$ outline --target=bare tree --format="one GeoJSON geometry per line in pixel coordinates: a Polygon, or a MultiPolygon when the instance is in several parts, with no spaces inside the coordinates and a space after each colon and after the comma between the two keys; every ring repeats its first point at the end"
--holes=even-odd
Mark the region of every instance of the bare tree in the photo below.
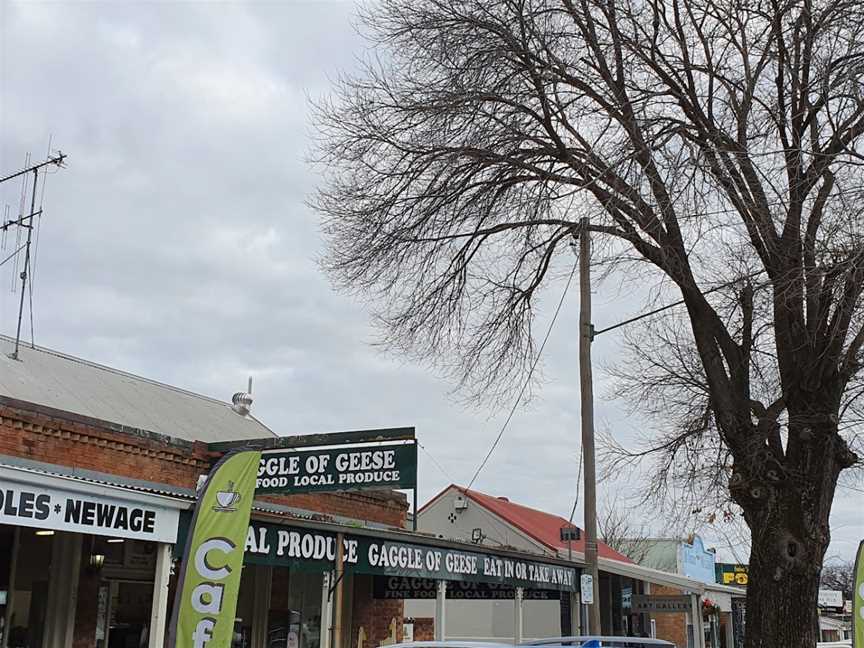
{"type": "Polygon", "coordinates": [[[824,589],[834,590],[842,592],[846,600],[852,600],[854,593],[854,563],[851,561],[844,561],[843,560],[825,565],[821,575],[821,584],[824,589]]]}
{"type": "Polygon", "coordinates": [[[598,512],[598,534],[601,541],[614,550],[628,557],[636,564],[643,564],[653,544],[649,532],[644,525],[635,524],[626,510],[621,507],[605,502],[598,512]]]}
{"type": "Polygon", "coordinates": [[[379,52],[361,73],[341,79],[336,96],[320,105],[317,161],[325,177],[311,203],[321,212],[329,252],[323,263],[337,284],[372,300],[387,344],[452,370],[470,394],[496,393],[520,378],[533,358],[531,330],[533,306],[542,287],[562,268],[558,261],[587,215],[601,245],[595,260],[652,276],[681,295],[686,319],[669,324],[693,352],[686,364],[702,384],[701,404],[669,443],[706,456],[691,469],[722,474],[751,531],[747,648],[810,648],[817,639],[816,603],[823,556],[830,540],[829,517],[839,473],[858,461],[842,429],[862,365],[864,264],[860,139],[864,129],[864,5],[851,0],[382,0],[365,12],[361,28],[379,52]]]}

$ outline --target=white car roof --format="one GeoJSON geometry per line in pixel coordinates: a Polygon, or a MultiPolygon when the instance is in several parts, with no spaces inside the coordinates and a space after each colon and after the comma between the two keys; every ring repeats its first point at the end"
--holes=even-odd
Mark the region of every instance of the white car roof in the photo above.
{"type": "Polygon", "coordinates": [[[575,636],[548,638],[534,640],[523,642],[521,646],[551,646],[567,644],[581,644],[590,641],[598,641],[602,645],[608,643],[623,646],[666,648],[670,647],[674,648],[675,644],[661,639],[633,637],[589,635],[591,636],[575,636]]]}

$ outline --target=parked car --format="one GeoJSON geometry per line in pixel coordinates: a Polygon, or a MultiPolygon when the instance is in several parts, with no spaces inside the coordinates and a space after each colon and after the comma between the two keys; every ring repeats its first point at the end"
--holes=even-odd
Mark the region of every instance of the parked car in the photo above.
{"type": "Polygon", "coordinates": [[[675,644],[668,641],[651,638],[604,636],[589,635],[591,636],[578,636],[547,638],[523,642],[521,646],[544,646],[548,647],[563,646],[572,646],[580,648],[676,648],[675,644]]]}
{"type": "Polygon", "coordinates": [[[510,643],[503,643],[479,641],[457,641],[453,640],[435,641],[425,641],[397,644],[388,648],[515,648],[533,646],[551,648],[569,646],[576,648],[676,648],[675,644],[664,640],[648,638],[629,637],[593,636],[575,636],[538,639],[523,642],[517,646],[510,643]]]}

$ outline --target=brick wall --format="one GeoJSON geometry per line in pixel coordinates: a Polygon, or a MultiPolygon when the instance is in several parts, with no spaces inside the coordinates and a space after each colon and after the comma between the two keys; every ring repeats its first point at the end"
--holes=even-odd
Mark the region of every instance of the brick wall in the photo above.
{"type": "Polygon", "coordinates": [[[127,433],[67,418],[0,405],[0,454],[113,474],[126,477],[164,483],[175,486],[194,487],[198,475],[208,470],[204,444],[172,443],[163,437],[131,432],[127,433]]]}
{"type": "MultiPolygon", "coordinates": [[[[0,404],[0,454],[182,487],[194,488],[200,475],[207,473],[214,458],[208,455],[205,444],[180,441],[140,431],[124,430],[110,424],[101,424],[73,415],[50,414],[38,405],[29,410],[0,404]]],[[[401,528],[407,513],[407,498],[402,494],[388,491],[359,493],[339,493],[290,495],[261,498],[266,501],[322,513],[372,521],[401,528]]]]}
{"type": "Polygon", "coordinates": [[[402,640],[402,626],[404,615],[404,606],[402,600],[392,600],[374,599],[372,591],[372,576],[358,576],[355,579],[353,595],[354,601],[352,616],[352,623],[349,648],[359,648],[358,639],[360,635],[360,628],[364,629],[365,641],[362,648],[375,648],[390,637],[392,632],[392,626],[395,625],[397,643],[402,640]]]}
{"type": "MultiPolygon", "coordinates": [[[[650,616],[656,622],[657,638],[666,640],[672,642],[679,648],[687,648],[687,622],[685,613],[657,613],[650,616]]],[[[652,585],[652,595],[680,596],[684,593],[679,589],[656,585],[652,585]]]]}

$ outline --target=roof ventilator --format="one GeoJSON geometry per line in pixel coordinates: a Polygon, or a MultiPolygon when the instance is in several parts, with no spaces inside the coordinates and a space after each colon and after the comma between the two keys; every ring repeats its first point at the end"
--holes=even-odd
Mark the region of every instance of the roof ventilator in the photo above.
{"type": "Polygon", "coordinates": [[[237,392],[232,397],[232,410],[242,416],[247,416],[250,412],[253,401],[252,390],[252,379],[250,376],[248,383],[248,388],[247,392],[237,392]]]}

